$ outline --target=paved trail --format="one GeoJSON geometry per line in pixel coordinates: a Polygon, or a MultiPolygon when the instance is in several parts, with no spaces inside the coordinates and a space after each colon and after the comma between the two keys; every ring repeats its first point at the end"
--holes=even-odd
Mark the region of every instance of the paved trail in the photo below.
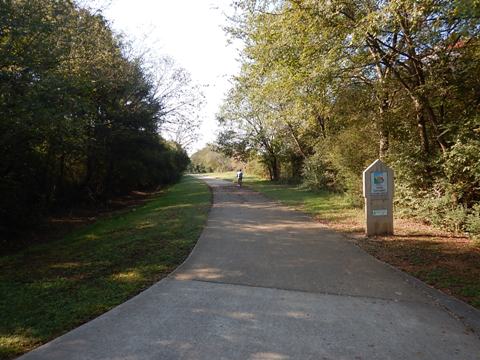
{"type": "MultiPolygon", "coordinates": [[[[480,338],[466,327],[464,323],[435,303],[435,299],[410,284],[407,277],[371,257],[343,237],[327,230],[300,212],[292,211],[253,192],[219,180],[206,179],[214,193],[214,204],[206,227],[192,255],[177,271],[136,297],[98,318],[24,356],[22,360],[43,359],[107,359],[112,360],[169,359],[244,359],[261,360],[304,359],[350,359],[354,360],[391,359],[480,360],[480,338]]],[[[480,314],[465,306],[473,321],[479,321],[480,314]]]]}

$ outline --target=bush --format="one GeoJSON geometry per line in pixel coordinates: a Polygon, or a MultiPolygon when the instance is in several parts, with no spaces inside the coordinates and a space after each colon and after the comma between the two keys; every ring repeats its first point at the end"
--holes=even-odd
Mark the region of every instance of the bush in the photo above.
{"type": "Polygon", "coordinates": [[[338,173],[328,161],[322,158],[322,154],[316,153],[315,155],[305,160],[302,173],[303,177],[303,185],[312,190],[326,190],[337,191],[344,190],[342,185],[338,177],[338,173]]]}
{"type": "Polygon", "coordinates": [[[465,229],[473,238],[480,239],[480,203],[476,203],[472,208],[469,213],[466,217],[465,222],[465,229]]]}
{"type": "Polygon", "coordinates": [[[457,202],[469,207],[480,200],[480,140],[476,139],[470,139],[463,141],[459,140],[450,148],[443,161],[443,169],[448,180],[448,191],[451,192],[457,202]]]}
{"type": "Polygon", "coordinates": [[[467,230],[467,225],[470,214],[469,209],[464,206],[453,201],[451,195],[432,196],[432,193],[423,193],[415,195],[412,191],[406,190],[400,186],[400,191],[396,194],[395,204],[399,214],[408,217],[413,217],[442,229],[459,233],[467,230]]]}

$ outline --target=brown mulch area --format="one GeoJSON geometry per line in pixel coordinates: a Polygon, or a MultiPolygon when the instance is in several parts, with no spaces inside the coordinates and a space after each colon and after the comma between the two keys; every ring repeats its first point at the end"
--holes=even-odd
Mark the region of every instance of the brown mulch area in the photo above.
{"type": "Polygon", "coordinates": [[[471,239],[461,234],[454,234],[438,230],[428,225],[413,220],[403,219],[395,219],[395,235],[389,236],[366,237],[363,233],[363,225],[361,219],[353,218],[334,224],[330,221],[326,225],[340,232],[346,233],[356,241],[358,245],[373,256],[398,268],[424,281],[432,286],[456,297],[480,309],[480,242],[471,239]]]}

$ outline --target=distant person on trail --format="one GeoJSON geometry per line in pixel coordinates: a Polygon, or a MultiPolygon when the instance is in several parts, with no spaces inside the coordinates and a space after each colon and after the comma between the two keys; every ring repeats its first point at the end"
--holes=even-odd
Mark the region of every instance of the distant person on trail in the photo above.
{"type": "Polygon", "coordinates": [[[239,169],[236,175],[237,178],[237,182],[239,186],[242,186],[243,174],[242,170],[240,169],[239,169]]]}

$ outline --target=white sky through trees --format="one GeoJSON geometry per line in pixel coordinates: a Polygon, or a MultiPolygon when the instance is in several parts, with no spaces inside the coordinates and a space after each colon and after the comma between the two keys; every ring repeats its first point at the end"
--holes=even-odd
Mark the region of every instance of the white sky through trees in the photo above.
{"type": "Polygon", "coordinates": [[[192,147],[190,151],[198,150],[208,142],[212,142],[215,138],[216,123],[215,115],[229,86],[229,78],[239,71],[239,65],[236,61],[237,51],[233,45],[227,45],[227,36],[220,27],[226,23],[225,13],[230,13],[229,8],[230,0],[111,0],[103,3],[103,14],[111,22],[113,29],[126,35],[127,39],[138,43],[139,48],[148,48],[152,51],[154,56],[162,56],[166,55],[172,57],[179,66],[183,67],[191,74],[194,81],[205,86],[203,90],[206,103],[202,112],[201,138],[192,147]]]}

